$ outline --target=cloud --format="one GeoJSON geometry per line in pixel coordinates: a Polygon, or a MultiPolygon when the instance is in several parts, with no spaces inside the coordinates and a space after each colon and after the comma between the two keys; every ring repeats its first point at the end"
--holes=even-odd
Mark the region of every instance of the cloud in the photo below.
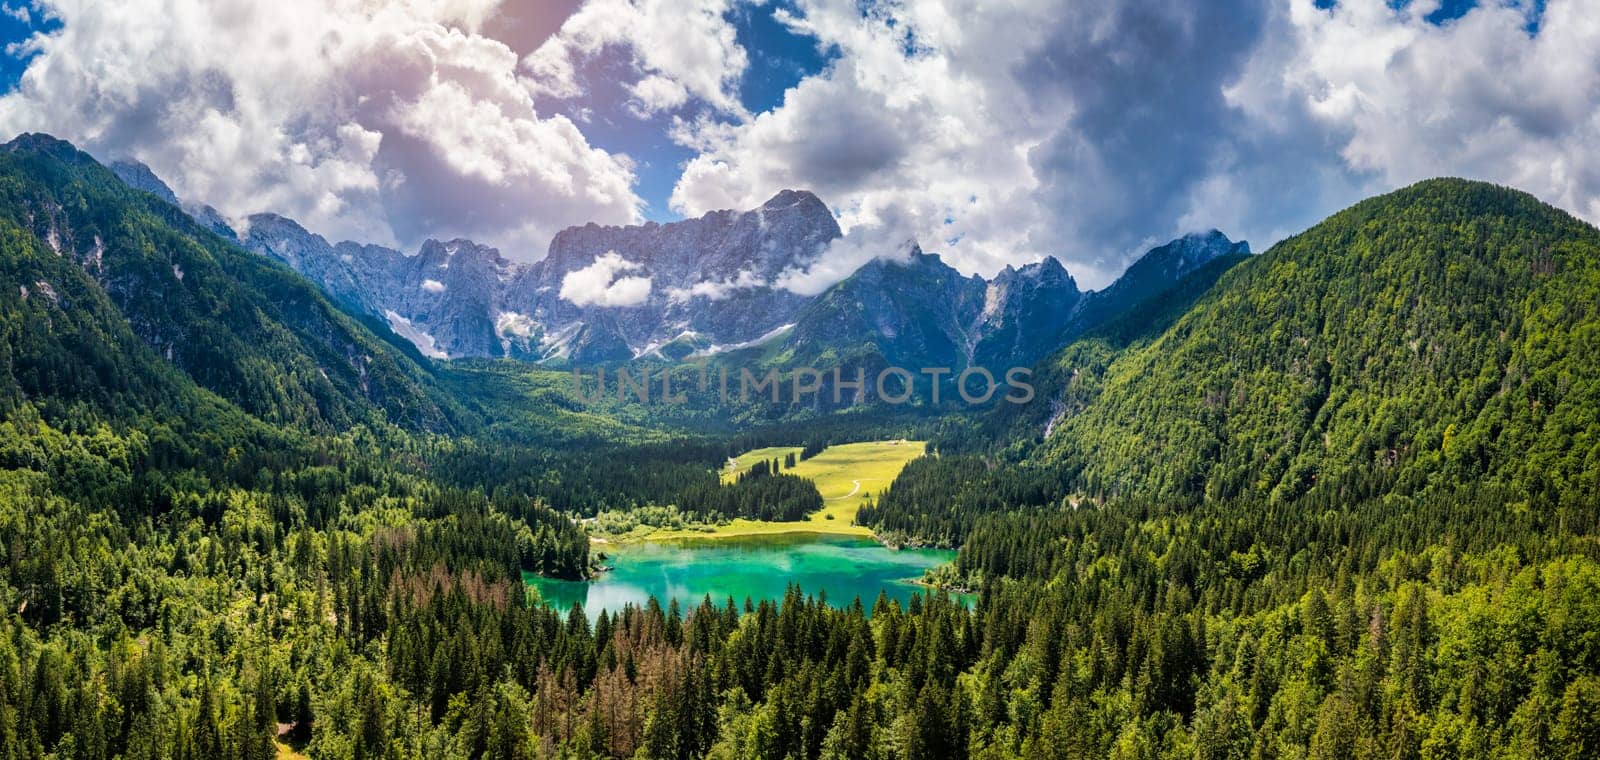
{"type": "Polygon", "coordinates": [[[496,321],[496,333],[502,336],[522,338],[529,338],[534,336],[539,329],[539,325],[526,315],[512,311],[497,312],[496,321]]]}
{"type": "Polygon", "coordinates": [[[588,89],[580,74],[584,64],[610,49],[621,49],[645,76],[628,86],[639,114],[644,115],[681,106],[690,96],[724,113],[743,114],[737,91],[739,79],[749,62],[746,52],[738,43],[736,30],[727,17],[733,0],[589,0],[561,26],[559,30],[522,61],[535,93],[555,98],[581,99],[588,89]]]}
{"type": "Polygon", "coordinates": [[[1576,0],[1511,5],[1487,2],[1444,24],[1429,22],[1435,1],[1343,0],[1324,10],[1309,0],[1198,3],[1158,0],[1063,5],[1048,0],[880,2],[801,0],[784,21],[838,56],[831,66],[791,87],[778,107],[741,121],[703,117],[679,122],[673,137],[696,150],[672,193],[672,206],[682,214],[750,206],[782,186],[814,189],[837,209],[847,236],[795,283],[809,291],[912,238],[965,271],[989,274],[1003,266],[1054,254],[1088,287],[1102,286],[1147,248],[1185,232],[1216,227],[1265,247],[1361,197],[1430,176],[1459,174],[1513,184],[1600,222],[1600,42],[1600,20],[1576,0]]]}
{"type": "Polygon", "coordinates": [[[789,89],[779,107],[740,123],[704,119],[682,124],[675,138],[698,150],[671,195],[674,209],[690,215],[714,208],[747,207],[779,187],[807,187],[830,199],[847,234],[809,273],[808,290],[876,255],[893,256],[910,238],[964,270],[985,273],[1050,254],[1067,262],[1081,281],[1101,285],[1121,270],[1129,256],[1162,235],[1175,235],[1188,193],[1205,179],[1228,131],[1223,85],[1245,59],[1235,41],[1252,34],[1261,14],[1244,8],[1182,2],[1081,4],[1068,7],[1044,0],[975,5],[957,0],[859,5],[848,0],[803,0],[786,22],[840,53],[831,67],[789,89]]]}
{"type": "Polygon", "coordinates": [[[421,284],[421,288],[425,291],[431,293],[441,293],[446,290],[446,286],[442,283],[436,280],[430,279],[424,279],[421,284]]]}
{"type": "Polygon", "coordinates": [[[569,272],[564,276],[559,293],[560,297],[578,306],[591,306],[613,307],[634,306],[644,303],[650,295],[652,284],[651,278],[638,276],[618,276],[623,273],[643,269],[641,264],[629,262],[613,250],[596,257],[589,266],[569,272]]]}
{"type": "Polygon", "coordinates": [[[899,210],[893,206],[888,210],[891,216],[874,224],[858,225],[833,242],[820,254],[806,265],[788,268],[774,278],[773,285],[804,296],[816,295],[849,276],[862,266],[875,259],[906,262],[918,247],[917,240],[904,236],[904,231],[916,227],[913,221],[892,217],[899,210]]]}
{"type": "MultiPolygon", "coordinates": [[[[1216,227],[1261,249],[1359,198],[1433,175],[1461,175],[1511,184],[1600,223],[1600,19],[1583,0],[1485,1],[1445,23],[1429,22],[1439,0],[1341,0],[1324,9],[1312,0],[1125,0],[1064,4],[1056,0],[792,0],[588,0],[559,26],[533,9],[507,15],[496,0],[416,0],[383,4],[296,0],[267,4],[238,0],[44,0],[32,13],[61,19],[61,28],[16,47],[30,65],[16,89],[0,98],[0,131],[53,131],[109,158],[126,154],[147,162],[184,197],[212,203],[229,216],[278,210],[329,236],[411,245],[426,236],[482,238],[524,261],[537,256],[554,230],[576,222],[631,223],[642,219],[634,158],[596,148],[583,131],[669,128],[676,146],[637,165],[656,173],[689,149],[669,202],[681,214],[756,206],[782,188],[810,189],[827,199],[845,233],[816,262],[782,273],[772,284],[815,293],[875,257],[900,258],[912,240],[965,271],[985,274],[1053,254],[1087,287],[1103,286],[1148,247],[1189,231],[1216,227]],[[737,24],[766,12],[818,47],[820,63],[763,113],[746,112],[739,88],[753,64],[737,24]],[[514,27],[516,51],[479,31],[514,27]],[[571,117],[534,110],[553,100],[571,117]]],[[[616,270],[574,292],[648,291],[648,280],[616,270]]],[[[670,297],[715,299],[745,285],[738,279],[694,284],[670,297]]],[[[629,132],[622,143],[651,144],[629,132]]]]}
{"type": "Polygon", "coordinates": [[[1504,183],[1523,189],[1594,221],[1600,222],[1600,109],[1600,20],[1589,3],[1567,0],[1519,5],[1484,3],[1446,24],[1427,21],[1437,2],[1420,2],[1396,8],[1379,0],[1346,0],[1323,10],[1307,0],[1297,0],[1274,14],[1270,35],[1293,41],[1289,45],[1261,47],[1229,98],[1252,118],[1268,123],[1285,102],[1315,127],[1350,171],[1366,179],[1367,190],[1387,189],[1432,176],[1461,175],[1504,183]]]}
{"type": "Polygon", "coordinates": [[[628,88],[634,100],[629,104],[635,115],[641,118],[647,118],[656,113],[673,110],[683,105],[689,98],[687,89],[676,81],[660,75],[651,75],[628,88]]]}
{"type": "Polygon", "coordinates": [[[738,290],[765,287],[769,285],[750,269],[739,272],[735,277],[715,281],[707,280],[697,282],[686,288],[668,288],[665,293],[671,301],[686,302],[698,297],[713,301],[721,301],[738,290]]]}
{"type": "Polygon", "coordinates": [[[266,4],[237,0],[130,0],[113,4],[88,0],[43,0],[41,8],[61,20],[59,29],[23,43],[32,58],[16,89],[0,98],[0,131],[51,131],[105,157],[131,156],[146,162],[185,198],[206,201],[233,217],[264,210],[282,212],[331,237],[410,246],[428,236],[465,236],[490,241],[519,259],[537,258],[556,229],[587,218],[625,224],[641,219],[631,159],[593,147],[567,117],[537,115],[511,49],[476,32],[497,6],[496,0],[371,4],[300,0],[266,4]]]}

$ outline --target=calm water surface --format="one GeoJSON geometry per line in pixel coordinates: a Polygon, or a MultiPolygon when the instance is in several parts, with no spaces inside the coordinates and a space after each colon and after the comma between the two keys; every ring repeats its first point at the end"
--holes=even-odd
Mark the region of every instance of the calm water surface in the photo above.
{"type": "Polygon", "coordinates": [[[954,551],[922,549],[892,550],[865,538],[811,534],[784,535],[599,545],[594,549],[608,553],[606,563],[616,568],[591,581],[562,581],[527,575],[526,580],[549,602],[565,610],[580,602],[591,618],[603,610],[617,611],[627,604],[642,605],[654,595],[664,608],[673,597],[687,611],[708,595],[720,607],[730,595],[741,608],[746,598],[758,602],[763,599],[782,600],[788,584],[797,583],[806,594],[825,593],[831,604],[845,606],[858,596],[869,610],[881,590],[903,604],[922,589],[910,582],[921,577],[925,569],[954,559],[954,551]]]}

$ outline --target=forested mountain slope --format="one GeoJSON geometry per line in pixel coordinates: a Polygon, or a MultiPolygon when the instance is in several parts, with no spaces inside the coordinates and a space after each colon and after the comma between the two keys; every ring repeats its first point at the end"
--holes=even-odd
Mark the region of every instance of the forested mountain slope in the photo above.
{"type": "Polygon", "coordinates": [[[1474,482],[1500,484],[1524,498],[1593,499],[1600,485],[1600,231],[1523,193],[1474,181],[1430,180],[1356,205],[1231,270],[1203,300],[1159,338],[1119,356],[1107,366],[1092,399],[1061,419],[1034,460],[1064,466],[1076,488],[1093,495],[1128,494],[1289,499],[1318,487],[1368,494],[1474,482]]]}
{"type": "Polygon", "coordinates": [[[183,210],[152,194],[130,188],[108,170],[68,144],[43,135],[24,135],[0,148],[0,223],[5,231],[6,292],[1,297],[9,328],[8,371],[0,389],[10,400],[51,398],[95,401],[106,416],[176,402],[173,379],[159,363],[168,362],[202,386],[264,421],[310,430],[341,430],[356,422],[384,420],[415,429],[451,429],[458,426],[456,404],[436,387],[432,375],[410,347],[388,342],[337,308],[313,285],[289,269],[248,252],[196,224],[183,210]]]}
{"type": "Polygon", "coordinates": [[[784,440],[825,441],[863,432],[861,417],[799,419],[734,440],[673,440],[645,418],[571,407],[556,376],[483,361],[445,371],[443,385],[492,422],[483,438],[427,432],[455,421],[421,357],[335,310],[299,276],[204,232],[166,200],[124,187],[65,143],[27,136],[0,153],[0,596],[0,758],[317,758],[840,758],[1588,758],[1600,753],[1600,545],[1595,542],[1595,231],[1518,193],[1457,181],[1429,183],[1358,206],[1253,261],[1225,254],[1054,356],[1041,379],[1041,403],[980,431],[1025,430],[1020,463],[948,452],[915,460],[861,519],[886,532],[961,546],[957,563],[928,580],[983,590],[973,610],[942,594],[830,604],[795,587],[782,599],[643,606],[594,617],[541,605],[523,574],[581,578],[598,558],[575,515],[674,504],[690,514],[769,513],[775,504],[814,508],[821,495],[768,475],[722,490],[711,468],[730,452],[784,440]],[[193,441],[203,454],[173,457],[164,441],[193,441]],[[1084,502],[1084,492],[1170,495],[1084,502]],[[648,446],[600,445],[619,436],[648,446]]]}
{"type": "MultiPolygon", "coordinates": [[[[1000,403],[968,414],[950,415],[941,420],[935,446],[944,453],[971,453],[997,450],[1006,462],[1024,458],[1052,433],[1060,420],[1076,413],[1098,396],[1105,368],[1126,351],[1155,340],[1211,290],[1221,276],[1250,257],[1250,253],[1239,251],[1218,256],[1160,290],[1146,282],[1146,298],[1122,306],[1116,314],[1101,308],[1108,321],[1098,323],[1032,367],[1030,382],[1036,390],[1034,399],[1024,404],[1000,403]]],[[[1094,294],[1117,291],[1116,286],[1094,294]]]]}
{"type": "MultiPolygon", "coordinates": [[[[971,753],[981,757],[1352,758],[1580,758],[1600,753],[1599,565],[1596,361],[1600,252],[1596,230],[1523,194],[1479,183],[1439,179],[1364,202],[1234,268],[1167,328],[1170,314],[1077,341],[1047,363],[1041,403],[979,422],[976,431],[1011,430],[1018,464],[983,448],[989,440],[966,427],[944,431],[943,455],[914,461],[861,520],[902,540],[960,546],[959,559],[934,581],[982,590],[982,653],[970,667],[971,753]],[[1041,445],[1032,437],[1047,412],[1054,428],[1041,445]]],[[[960,734],[965,716],[957,708],[946,720],[960,734]]]]}

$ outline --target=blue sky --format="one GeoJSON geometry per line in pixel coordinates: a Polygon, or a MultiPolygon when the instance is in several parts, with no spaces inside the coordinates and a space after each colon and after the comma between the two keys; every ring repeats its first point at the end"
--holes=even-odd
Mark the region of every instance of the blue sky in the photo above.
{"type": "MultiPolygon", "coordinates": [[[[632,63],[625,49],[612,49],[588,62],[584,68],[586,91],[581,99],[539,98],[534,102],[540,110],[564,113],[581,123],[593,144],[636,159],[636,190],[646,203],[643,210],[646,219],[668,221],[683,217],[671,209],[668,200],[685,164],[696,152],[674,142],[669,135],[672,118],[692,116],[697,110],[693,104],[644,119],[628,111],[626,88],[632,63]]],[[[823,69],[831,58],[814,37],[796,32],[776,18],[778,11],[795,12],[793,4],[784,0],[774,0],[763,5],[737,7],[726,16],[737,35],[738,44],[749,52],[750,60],[738,83],[738,96],[745,109],[754,114],[768,111],[781,104],[785,90],[823,69]]]]}
{"type": "MultiPolygon", "coordinates": [[[[37,32],[47,32],[58,26],[55,22],[43,17],[24,3],[13,0],[3,5],[4,12],[0,14],[0,42],[8,48],[27,39],[37,32]]],[[[24,52],[7,50],[0,58],[0,90],[9,90],[14,86],[31,57],[24,52]]]]}
{"type": "MultiPolygon", "coordinates": [[[[543,111],[564,113],[581,122],[593,144],[636,159],[636,190],[644,202],[644,218],[662,222],[683,218],[669,207],[668,199],[685,163],[695,152],[673,142],[668,134],[672,113],[642,119],[626,111],[627,94],[622,86],[630,63],[625,51],[613,51],[590,64],[589,91],[581,101],[545,98],[534,101],[543,111]]],[[[739,96],[746,109],[757,114],[780,104],[785,90],[826,67],[829,58],[816,39],[795,32],[775,18],[778,11],[795,11],[789,0],[774,0],[766,4],[739,7],[727,16],[737,31],[739,44],[751,52],[750,63],[739,83],[739,96]]],[[[550,0],[533,13],[522,10],[528,3],[506,4],[499,18],[487,25],[483,32],[525,55],[558,30],[561,22],[582,4],[576,0],[550,0]]],[[[10,13],[0,14],[0,42],[7,46],[24,41],[39,30],[47,32],[60,25],[30,10],[28,23],[10,13]]],[[[14,88],[31,56],[0,54],[0,91],[14,88]]],[[[27,7],[27,3],[14,1],[6,7],[27,7]]]]}
{"type": "Polygon", "coordinates": [[[327,236],[414,249],[424,238],[464,236],[489,243],[516,260],[538,259],[557,230],[573,224],[666,221],[722,208],[749,209],[785,188],[813,190],[829,205],[847,233],[815,268],[784,280],[802,292],[826,286],[869,258],[899,256],[912,241],[975,274],[1054,255],[1087,287],[1102,286],[1143,250],[1189,231],[1217,228],[1260,249],[1363,197],[1436,175],[1468,176],[1520,187],[1594,222],[1600,215],[1600,26],[1589,0],[1105,0],[1093,3],[1029,0],[485,0],[367,6],[320,0],[34,0],[20,13],[15,0],[0,17],[0,132],[48,131],[102,157],[144,160],[184,198],[210,203],[234,219],[270,209],[327,236]],[[11,52],[33,34],[28,59],[11,52]]]}

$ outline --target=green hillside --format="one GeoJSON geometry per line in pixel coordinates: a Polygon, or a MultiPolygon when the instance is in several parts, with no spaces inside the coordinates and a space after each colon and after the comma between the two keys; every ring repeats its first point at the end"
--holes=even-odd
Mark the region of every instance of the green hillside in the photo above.
{"type": "Polygon", "coordinates": [[[1600,752],[1599,542],[1600,413],[1600,314],[1600,233],[1522,193],[1479,183],[1439,179],[1364,202],[1234,268],[1181,316],[1078,341],[1046,363],[1046,396],[1032,407],[941,431],[939,456],[915,460],[859,519],[881,534],[961,548],[956,563],[928,576],[946,588],[982,588],[982,652],[969,667],[973,757],[1343,758],[1579,758],[1600,752]]]}
{"type": "Polygon", "coordinates": [[[415,350],[387,342],[332,305],[316,287],[285,267],[248,252],[197,225],[182,210],[150,194],[127,187],[108,170],[67,143],[42,135],[25,135],[0,148],[0,224],[5,224],[7,265],[19,286],[5,294],[6,321],[15,324],[9,363],[14,381],[0,389],[15,398],[100,396],[101,410],[115,415],[129,408],[149,408],[173,401],[150,357],[168,361],[198,383],[266,422],[319,430],[343,429],[358,421],[388,421],[408,428],[443,430],[460,426],[454,403],[439,390],[415,350]],[[120,332],[129,329],[145,347],[135,351],[120,332]]]}
{"type": "Polygon", "coordinates": [[[1202,298],[1206,296],[1222,275],[1251,256],[1247,253],[1235,253],[1219,257],[1151,296],[1123,307],[1123,312],[1091,329],[1032,368],[1031,384],[1035,389],[1035,398],[1027,404],[1000,403],[968,414],[946,416],[936,446],[946,453],[969,453],[1001,449],[1002,458],[1012,462],[1030,454],[1063,417],[1077,413],[1098,396],[1106,366],[1129,350],[1157,339],[1202,298]]]}
{"type": "Polygon", "coordinates": [[[1294,497],[1317,487],[1362,495],[1482,482],[1503,485],[1524,498],[1583,499],[1600,489],[1600,444],[1593,411],[1600,406],[1600,231],[1519,191],[1448,178],[1425,182],[1356,205],[1231,270],[1197,306],[1157,339],[1118,356],[1104,370],[1095,397],[1063,418],[1035,460],[1065,464],[1079,490],[1094,495],[1294,497]]]}
{"type": "MultiPolygon", "coordinates": [[[[299,276],[199,228],[176,206],[122,185],[86,155],[50,138],[28,135],[0,149],[0,758],[789,758],[954,759],[1591,758],[1600,753],[1600,232],[1519,192],[1457,180],[1431,181],[1360,204],[1254,258],[1225,254],[1161,291],[1153,287],[1037,368],[1035,403],[982,410],[723,407],[697,389],[683,406],[573,399],[566,375],[507,360],[432,364],[382,326],[350,318],[299,276]],[[794,584],[779,598],[648,602],[598,614],[548,608],[525,585],[534,574],[578,585],[617,562],[590,533],[679,536],[813,526],[830,527],[902,544],[959,548],[908,601],[833,599],[794,584]],[[971,608],[945,592],[980,592],[971,608]]],[[[783,347],[787,359],[878,360],[959,346],[953,327],[918,319],[927,296],[891,291],[887,313],[854,285],[836,291],[814,334],[841,340],[783,347]]],[[[829,560],[854,575],[848,552],[889,552],[861,541],[829,560]]]]}

